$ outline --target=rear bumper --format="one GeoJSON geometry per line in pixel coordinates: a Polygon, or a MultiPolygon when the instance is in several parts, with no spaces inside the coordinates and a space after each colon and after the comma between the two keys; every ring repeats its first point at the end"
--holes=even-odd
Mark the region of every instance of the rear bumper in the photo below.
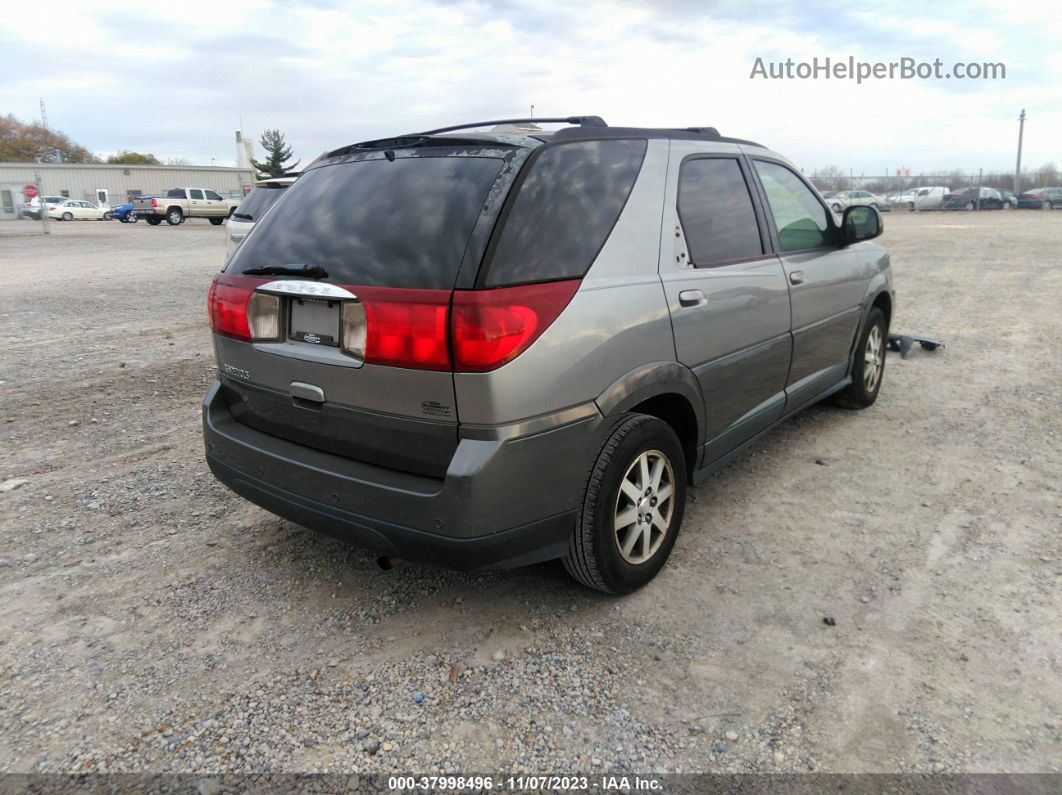
{"type": "Polygon", "coordinates": [[[217,479],[248,500],[293,522],[391,557],[464,570],[517,567],[564,556],[582,500],[588,470],[604,431],[604,420],[597,414],[522,437],[506,437],[506,429],[499,429],[495,439],[462,439],[444,478],[431,478],[378,467],[307,447],[255,430],[236,421],[228,410],[219,382],[215,382],[204,399],[203,418],[207,462],[217,479]]]}

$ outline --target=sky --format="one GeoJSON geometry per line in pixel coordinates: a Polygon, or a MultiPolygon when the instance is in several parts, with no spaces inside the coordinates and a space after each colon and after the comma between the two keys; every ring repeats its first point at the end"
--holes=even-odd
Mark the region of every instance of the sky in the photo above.
{"type": "Polygon", "coordinates": [[[1014,169],[1019,111],[1027,108],[1023,167],[1062,162],[1062,80],[1062,18],[1057,0],[937,2],[798,2],[735,0],[629,2],[392,0],[338,1],[184,0],[180,3],[68,3],[44,17],[32,3],[8,3],[0,20],[0,50],[8,67],[0,76],[0,111],[27,121],[38,118],[43,97],[49,124],[100,155],[128,149],[205,164],[235,165],[234,131],[241,128],[256,140],[264,128],[280,128],[304,164],[328,149],[359,141],[457,123],[507,117],[540,116],[597,114],[615,126],[715,126],[725,135],[754,139],[784,154],[808,172],[831,165],[856,174],[963,171],[1014,169]],[[755,63],[826,59],[877,62],[942,60],[945,73],[955,62],[1004,63],[1006,79],[770,80],[750,77],[755,63]]]}

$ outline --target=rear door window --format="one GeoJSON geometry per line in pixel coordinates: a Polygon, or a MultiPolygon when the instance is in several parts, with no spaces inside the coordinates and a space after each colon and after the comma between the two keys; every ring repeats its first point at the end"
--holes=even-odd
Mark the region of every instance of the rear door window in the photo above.
{"type": "Polygon", "coordinates": [[[204,196],[203,191],[198,189],[192,189],[190,192],[190,198],[194,200],[203,200],[204,196]]]}
{"type": "Polygon", "coordinates": [[[484,280],[485,286],[492,287],[582,277],[590,267],[619,217],[641,168],[647,145],[645,139],[572,142],[545,147],[529,164],[527,175],[520,185],[493,250],[484,280]]]}
{"type": "Polygon", "coordinates": [[[755,159],[754,164],[767,196],[770,209],[774,219],[781,251],[786,252],[826,247],[831,244],[826,210],[800,178],[788,168],[780,164],[755,159]]]}
{"type": "Polygon", "coordinates": [[[764,253],[751,196],[737,158],[697,158],[686,160],[682,165],[679,178],[678,197],[679,214],[692,262],[697,267],[709,267],[731,261],[756,257],[764,253]]]}
{"type": "Polygon", "coordinates": [[[254,222],[258,220],[265,212],[283,193],[288,186],[284,185],[266,185],[254,187],[244,200],[240,203],[233,217],[241,220],[254,222]]]}
{"type": "Polygon", "coordinates": [[[472,156],[431,156],[402,153],[392,161],[384,158],[341,163],[311,169],[288,188],[262,224],[256,224],[225,269],[236,274],[250,268],[291,265],[319,266],[326,271],[330,282],[354,285],[430,289],[452,289],[469,239],[489,192],[504,162],[501,158],[472,156]]]}

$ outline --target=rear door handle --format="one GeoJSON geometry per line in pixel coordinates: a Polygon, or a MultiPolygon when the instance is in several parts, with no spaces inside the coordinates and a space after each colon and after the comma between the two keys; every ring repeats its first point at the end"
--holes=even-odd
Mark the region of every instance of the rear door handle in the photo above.
{"type": "Polygon", "coordinates": [[[692,290],[684,290],[679,293],[679,301],[682,307],[691,307],[700,305],[706,303],[706,298],[703,292],[697,288],[692,290]]]}
{"type": "Polygon", "coordinates": [[[804,271],[797,270],[790,272],[789,276],[789,280],[792,285],[799,285],[805,283],[806,279],[804,271]]]}

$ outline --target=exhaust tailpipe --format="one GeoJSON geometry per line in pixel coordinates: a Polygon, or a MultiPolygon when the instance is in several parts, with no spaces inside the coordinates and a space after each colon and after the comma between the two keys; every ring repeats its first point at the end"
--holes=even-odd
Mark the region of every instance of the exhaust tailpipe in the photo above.
{"type": "Polygon", "coordinates": [[[396,558],[392,558],[385,556],[380,556],[375,560],[380,569],[384,571],[388,571],[404,563],[404,561],[396,558]]]}

